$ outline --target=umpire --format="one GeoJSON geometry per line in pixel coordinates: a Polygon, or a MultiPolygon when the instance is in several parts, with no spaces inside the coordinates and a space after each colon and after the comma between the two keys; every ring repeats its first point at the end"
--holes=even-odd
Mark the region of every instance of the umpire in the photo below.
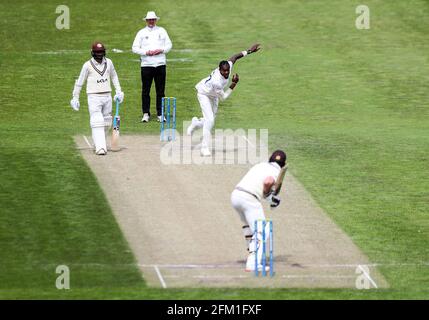
{"type": "Polygon", "coordinates": [[[156,102],[157,116],[159,123],[161,120],[161,101],[165,94],[166,70],[166,54],[172,49],[172,43],[165,29],[156,25],[159,18],[154,11],[148,11],[145,19],[147,26],[139,31],[136,36],[132,46],[132,52],[141,55],[141,70],[142,92],[142,114],[143,112],[142,122],[149,122],[150,118],[150,92],[153,79],[155,83],[156,97],[156,102]]]}

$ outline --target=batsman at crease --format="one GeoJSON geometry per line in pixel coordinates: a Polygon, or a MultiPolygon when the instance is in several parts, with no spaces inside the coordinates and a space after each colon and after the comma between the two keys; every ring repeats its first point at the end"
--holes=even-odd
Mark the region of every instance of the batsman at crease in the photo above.
{"type": "MultiPolygon", "coordinates": [[[[262,231],[255,232],[255,221],[261,220],[265,220],[264,210],[261,202],[263,198],[268,201],[272,209],[278,207],[280,203],[279,193],[287,166],[286,160],[287,158],[286,153],[281,150],[275,150],[272,154],[267,162],[259,163],[252,167],[236,186],[231,195],[231,202],[233,207],[239,215],[243,224],[242,228],[247,245],[248,255],[246,263],[245,271],[249,272],[257,270],[262,271],[262,259],[264,259],[262,250],[256,250],[261,246],[262,238],[262,231]],[[256,258],[256,252],[258,253],[256,258]]],[[[265,231],[265,241],[268,241],[269,232],[265,231]]],[[[265,271],[269,271],[269,267],[267,266],[265,271]]]]}

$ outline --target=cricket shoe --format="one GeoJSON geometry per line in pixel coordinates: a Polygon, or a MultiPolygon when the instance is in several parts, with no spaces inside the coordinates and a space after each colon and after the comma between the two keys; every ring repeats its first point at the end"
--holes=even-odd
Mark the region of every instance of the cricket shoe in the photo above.
{"type": "MultiPolygon", "coordinates": [[[[162,116],[157,116],[157,121],[160,122],[161,122],[162,116]]],[[[164,115],[164,119],[163,122],[166,122],[166,119],[164,115]]]]}
{"type": "Polygon", "coordinates": [[[149,122],[150,117],[148,113],[144,113],[143,117],[142,118],[141,122],[149,122]]]}
{"type": "Polygon", "coordinates": [[[192,135],[192,134],[195,129],[195,127],[198,121],[199,121],[197,117],[193,117],[192,120],[191,124],[188,126],[187,130],[187,134],[188,136],[192,135]]]}
{"type": "MultiPolygon", "coordinates": [[[[248,272],[254,272],[255,270],[255,253],[253,252],[249,254],[247,259],[245,271],[248,272]]],[[[261,263],[258,263],[257,269],[259,270],[257,271],[262,271],[263,269],[263,267],[261,263]]],[[[265,271],[267,272],[271,269],[270,268],[267,264],[265,267],[265,271]]]]}
{"type": "Polygon", "coordinates": [[[106,155],[107,152],[106,151],[104,148],[100,148],[97,152],[96,150],[96,155],[106,155]]]}
{"type": "Polygon", "coordinates": [[[205,147],[201,148],[201,156],[206,157],[212,156],[211,155],[211,153],[208,147],[205,147]]]}
{"type": "MultiPolygon", "coordinates": [[[[245,272],[254,272],[255,270],[254,264],[253,266],[250,266],[252,267],[246,265],[245,272]]],[[[258,272],[262,272],[263,268],[263,267],[260,263],[258,266],[258,272]]],[[[270,266],[266,265],[265,268],[265,272],[269,272],[270,270],[270,266]]]]}

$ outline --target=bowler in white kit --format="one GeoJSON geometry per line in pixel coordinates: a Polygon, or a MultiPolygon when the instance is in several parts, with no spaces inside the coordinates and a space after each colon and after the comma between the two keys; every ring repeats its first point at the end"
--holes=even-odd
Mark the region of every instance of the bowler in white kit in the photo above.
{"type": "Polygon", "coordinates": [[[79,111],[80,105],[79,98],[81,89],[86,80],[86,91],[88,99],[88,108],[90,116],[90,124],[92,131],[92,137],[95,147],[95,153],[98,155],[105,155],[107,152],[106,135],[112,124],[112,111],[111,82],[113,83],[116,93],[113,99],[122,103],[124,98],[116,71],[111,60],[105,57],[106,53],[104,45],[100,42],[95,42],[92,46],[91,54],[93,58],[84,63],[78,79],[75,84],[73,92],[73,97],[70,103],[72,108],[76,111],[79,111]]]}
{"type": "MultiPolygon", "coordinates": [[[[281,150],[276,150],[270,157],[268,162],[260,163],[252,167],[236,186],[231,195],[231,202],[233,207],[239,215],[243,225],[242,229],[247,243],[248,256],[246,263],[245,271],[254,271],[256,267],[260,272],[262,269],[262,250],[258,250],[258,258],[257,256],[258,266],[255,265],[255,256],[256,248],[260,248],[262,241],[262,229],[256,234],[254,229],[256,220],[265,219],[263,207],[261,203],[263,199],[267,200],[270,204],[271,208],[277,207],[280,203],[280,198],[273,193],[273,188],[282,168],[286,165],[286,154],[281,150]]],[[[265,236],[267,243],[268,241],[269,233],[266,229],[265,236]]],[[[268,271],[270,267],[266,266],[267,270],[268,271]]]]}
{"type": "Polygon", "coordinates": [[[198,128],[203,128],[203,138],[201,148],[201,156],[211,156],[210,146],[211,144],[211,131],[214,126],[216,114],[218,109],[219,100],[225,100],[228,98],[239,81],[239,77],[236,73],[232,78],[232,82],[228,89],[224,91],[225,88],[228,84],[234,63],[239,59],[244,57],[249,54],[256,52],[260,49],[260,44],[255,44],[250,48],[231,57],[228,61],[224,60],[219,63],[219,67],[212,71],[212,73],[207,77],[201,80],[195,87],[197,91],[197,97],[202,111],[203,117],[201,118],[193,117],[191,125],[187,129],[187,134],[191,135],[194,130],[198,128]]]}

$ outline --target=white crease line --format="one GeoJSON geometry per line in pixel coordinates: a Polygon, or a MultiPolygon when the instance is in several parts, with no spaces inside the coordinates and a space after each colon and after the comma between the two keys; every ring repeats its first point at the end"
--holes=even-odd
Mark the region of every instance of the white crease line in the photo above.
{"type": "Polygon", "coordinates": [[[92,147],[87,138],[84,134],[83,137],[85,141],[90,148],[92,148],[92,147]]]}
{"type": "MultiPolygon", "coordinates": [[[[156,265],[163,268],[189,268],[193,269],[198,268],[206,269],[221,268],[242,268],[242,264],[206,264],[208,265],[202,264],[165,264],[163,265],[156,265]]],[[[314,264],[302,265],[284,264],[278,261],[276,264],[283,267],[298,268],[312,268],[310,267],[317,268],[317,267],[324,268],[355,268],[361,265],[359,264],[319,264],[321,265],[314,264]]],[[[154,267],[155,265],[147,264],[140,264],[139,267],[154,267]]],[[[374,267],[378,266],[378,264],[364,264],[370,267],[374,267]]]]}
{"type": "Polygon", "coordinates": [[[242,268],[242,265],[231,265],[233,264],[227,265],[229,264],[221,265],[222,264],[216,265],[206,265],[186,264],[173,264],[155,265],[139,264],[139,267],[159,267],[157,266],[164,268],[183,268],[196,269],[200,268],[205,269],[226,268],[231,268],[233,267],[238,268],[242,268]]]}
{"type": "Polygon", "coordinates": [[[283,275],[282,278],[308,278],[312,279],[310,278],[333,279],[355,279],[356,277],[357,276],[352,276],[330,275],[283,275]]]}
{"type": "Polygon", "coordinates": [[[372,284],[375,288],[378,288],[377,284],[375,282],[370,276],[362,267],[360,264],[358,267],[363,273],[372,284]]]}
{"type": "MultiPolygon", "coordinates": [[[[420,263],[378,263],[364,264],[366,263],[358,264],[313,264],[301,265],[301,267],[357,267],[360,265],[364,265],[370,267],[429,267],[429,262],[424,262],[420,263]]],[[[191,266],[196,268],[208,266],[213,267],[235,267],[242,268],[241,264],[231,264],[209,265],[200,265],[192,264],[188,265],[172,264],[168,264],[162,265],[158,264],[157,266],[164,267],[184,267],[191,266]]],[[[125,266],[135,266],[135,264],[118,264],[96,263],[73,263],[70,265],[77,266],[101,266],[99,267],[107,266],[116,266],[120,267],[125,266]]],[[[298,267],[291,264],[283,264],[282,262],[278,262],[275,264],[288,267],[298,267]]],[[[154,267],[154,264],[137,264],[137,266],[142,267],[154,267]]],[[[56,266],[56,264],[43,264],[43,266],[56,266]]]]}
{"type": "MultiPolygon", "coordinates": [[[[429,263],[414,264],[412,263],[371,263],[367,264],[363,263],[359,264],[305,264],[283,263],[279,261],[274,264],[281,267],[294,268],[294,269],[299,268],[356,268],[362,265],[369,267],[409,267],[428,267],[429,263]]],[[[164,268],[185,268],[196,269],[200,268],[204,269],[223,268],[242,268],[242,264],[176,264],[164,264],[162,265],[158,264],[157,266],[164,268]]],[[[152,264],[138,264],[139,267],[152,268],[156,265],[152,264]]]]}
{"type": "Polygon", "coordinates": [[[91,150],[94,148],[84,147],[78,147],[75,149],[80,150],[91,150]]]}
{"type": "Polygon", "coordinates": [[[165,282],[159,269],[157,265],[155,265],[154,268],[160,281],[162,286],[164,289],[167,288],[166,282],[165,282]]]}
{"type": "Polygon", "coordinates": [[[218,276],[214,275],[213,276],[207,275],[195,275],[197,276],[192,276],[192,278],[199,279],[236,279],[249,278],[249,276],[242,275],[238,276],[230,276],[222,275],[218,276]]]}
{"type": "MultiPolygon", "coordinates": [[[[254,277],[253,272],[252,275],[240,275],[236,276],[220,275],[196,275],[192,276],[176,275],[167,275],[163,278],[176,279],[191,278],[200,279],[198,278],[207,279],[243,279],[247,278],[252,280],[254,277]]],[[[280,274],[275,276],[288,279],[345,279],[355,279],[357,276],[335,275],[288,275],[290,274],[285,275],[280,274]]]]}
{"type": "Polygon", "coordinates": [[[372,264],[308,264],[296,265],[292,264],[288,265],[288,266],[296,268],[297,267],[307,268],[311,267],[328,268],[355,268],[361,266],[359,265],[364,265],[370,267],[375,267],[383,265],[374,263],[372,264]]]}
{"type": "MultiPolygon", "coordinates": [[[[285,274],[286,275],[279,275],[280,277],[290,279],[319,279],[317,278],[324,279],[356,279],[356,277],[354,276],[335,276],[313,275],[303,275],[293,274],[289,275],[285,274]]],[[[255,275],[251,274],[253,275],[243,276],[224,276],[226,275],[220,276],[206,276],[208,275],[192,276],[192,278],[199,279],[197,278],[208,279],[212,278],[215,279],[243,279],[248,278],[253,279],[255,275]]]]}
{"type": "MultiPolygon", "coordinates": [[[[310,279],[314,278],[327,279],[354,279],[357,277],[353,276],[340,276],[342,275],[336,276],[314,275],[281,275],[282,278],[289,278],[294,279],[292,278],[303,279],[310,278],[310,279]]],[[[211,279],[209,278],[218,279],[226,279],[247,278],[254,278],[254,277],[253,273],[251,277],[251,275],[232,276],[220,275],[219,276],[215,275],[211,276],[212,275],[202,275],[192,276],[192,278],[202,278],[211,279]]]]}

